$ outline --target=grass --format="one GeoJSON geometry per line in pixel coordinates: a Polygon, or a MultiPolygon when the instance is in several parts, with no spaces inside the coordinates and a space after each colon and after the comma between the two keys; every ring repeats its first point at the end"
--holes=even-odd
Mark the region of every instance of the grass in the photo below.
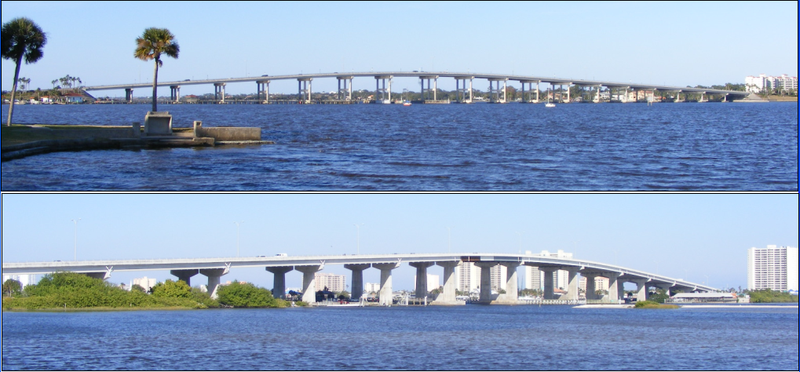
{"type": "Polygon", "coordinates": [[[636,308],[653,309],[676,309],[680,307],[678,305],[674,305],[662,304],[652,301],[638,301],[634,307],[636,308]]]}

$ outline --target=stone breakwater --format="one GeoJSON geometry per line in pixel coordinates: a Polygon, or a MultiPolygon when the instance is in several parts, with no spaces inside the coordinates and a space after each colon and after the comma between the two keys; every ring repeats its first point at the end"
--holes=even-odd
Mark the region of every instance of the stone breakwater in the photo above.
{"type": "Polygon", "coordinates": [[[2,146],[2,161],[6,161],[46,153],[64,151],[78,151],[112,149],[130,149],[176,147],[210,146],[236,144],[274,144],[274,141],[261,141],[260,128],[230,127],[196,128],[192,130],[174,132],[170,135],[156,136],[147,136],[142,134],[138,125],[130,127],[91,127],[50,129],[50,128],[34,126],[33,130],[47,131],[45,135],[48,139],[38,140],[2,146]]]}

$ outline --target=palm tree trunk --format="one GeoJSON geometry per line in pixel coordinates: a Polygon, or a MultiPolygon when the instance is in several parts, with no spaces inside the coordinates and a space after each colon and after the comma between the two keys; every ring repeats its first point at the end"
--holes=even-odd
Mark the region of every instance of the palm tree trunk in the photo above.
{"type": "Polygon", "coordinates": [[[155,112],[157,111],[157,85],[158,67],[158,63],[159,61],[157,57],[155,60],[154,74],[153,81],[153,90],[152,107],[152,111],[155,112]]]}
{"type": "Polygon", "coordinates": [[[14,79],[10,101],[10,103],[7,122],[7,126],[11,126],[13,108],[14,106],[15,94],[17,87],[18,77],[20,69],[22,59],[23,55],[20,55],[16,62],[16,65],[14,79]]]}

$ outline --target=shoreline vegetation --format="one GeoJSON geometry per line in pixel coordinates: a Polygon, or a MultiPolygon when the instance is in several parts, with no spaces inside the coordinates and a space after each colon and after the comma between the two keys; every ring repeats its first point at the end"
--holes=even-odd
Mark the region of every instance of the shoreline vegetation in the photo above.
{"type": "MultiPolygon", "coordinates": [[[[217,299],[212,299],[210,295],[197,288],[191,288],[185,282],[168,280],[158,283],[148,292],[136,284],[129,291],[102,280],[71,272],[58,272],[44,275],[38,284],[30,285],[20,288],[19,282],[10,279],[3,283],[2,311],[117,311],[144,310],[178,310],[224,308],[277,308],[292,307],[291,302],[274,298],[269,290],[247,283],[234,282],[217,287],[217,299]]],[[[301,300],[294,305],[306,306],[301,300]]]]}

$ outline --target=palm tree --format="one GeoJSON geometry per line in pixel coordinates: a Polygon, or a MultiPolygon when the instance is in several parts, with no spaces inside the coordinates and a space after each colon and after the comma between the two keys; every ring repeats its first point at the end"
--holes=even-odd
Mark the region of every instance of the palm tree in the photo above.
{"type": "Polygon", "coordinates": [[[42,29],[31,20],[22,16],[2,25],[2,58],[14,61],[16,65],[13,85],[9,109],[7,125],[11,126],[12,115],[20,68],[23,56],[26,64],[36,63],[43,55],[42,49],[46,42],[46,36],[42,29]]]}
{"type": "Polygon", "coordinates": [[[152,111],[157,112],[157,84],[158,68],[162,65],[161,56],[162,53],[173,58],[178,58],[179,50],[179,46],[174,36],[168,29],[147,28],[141,36],[136,39],[137,46],[134,55],[137,58],[147,61],[153,59],[155,60],[153,83],[153,88],[152,111]]]}

